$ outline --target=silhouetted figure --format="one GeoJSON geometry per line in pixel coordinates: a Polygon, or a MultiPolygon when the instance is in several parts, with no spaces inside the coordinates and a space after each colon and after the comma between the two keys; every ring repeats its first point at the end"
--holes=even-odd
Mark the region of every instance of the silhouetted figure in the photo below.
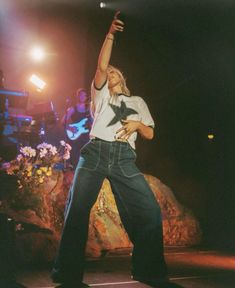
{"type": "Polygon", "coordinates": [[[90,98],[88,95],[86,90],[80,87],[76,92],[71,99],[70,107],[67,110],[62,120],[62,124],[64,125],[67,141],[72,147],[70,161],[75,170],[80,155],[80,151],[83,146],[89,141],[89,134],[92,122],[92,118],[90,114],[90,98]]]}

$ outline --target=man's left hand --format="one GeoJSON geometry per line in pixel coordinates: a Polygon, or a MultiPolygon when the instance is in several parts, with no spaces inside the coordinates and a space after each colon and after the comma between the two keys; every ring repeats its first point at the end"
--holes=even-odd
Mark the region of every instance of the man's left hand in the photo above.
{"type": "Polygon", "coordinates": [[[128,140],[128,139],[131,135],[133,133],[138,130],[138,129],[140,125],[140,121],[128,120],[122,120],[123,126],[121,128],[117,130],[116,134],[118,134],[117,137],[119,139],[128,140]]]}

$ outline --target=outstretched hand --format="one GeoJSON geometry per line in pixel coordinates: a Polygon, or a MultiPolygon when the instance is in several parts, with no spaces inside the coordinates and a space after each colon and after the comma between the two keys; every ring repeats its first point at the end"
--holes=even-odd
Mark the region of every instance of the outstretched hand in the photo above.
{"type": "Polygon", "coordinates": [[[109,33],[114,34],[117,32],[123,32],[124,28],[124,22],[118,19],[118,14],[119,16],[120,12],[119,10],[115,15],[109,30],[109,33]]]}

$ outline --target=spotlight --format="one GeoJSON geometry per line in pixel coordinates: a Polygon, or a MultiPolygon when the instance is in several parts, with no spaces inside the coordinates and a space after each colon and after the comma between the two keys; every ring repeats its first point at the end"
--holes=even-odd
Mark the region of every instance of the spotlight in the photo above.
{"type": "Polygon", "coordinates": [[[31,51],[30,53],[33,60],[37,61],[41,61],[45,58],[45,54],[42,48],[40,47],[34,47],[31,51]]]}
{"type": "Polygon", "coordinates": [[[30,78],[29,80],[37,87],[39,91],[43,90],[46,85],[46,83],[36,75],[34,73],[30,78]]]}
{"type": "Polygon", "coordinates": [[[106,3],[104,2],[100,2],[100,8],[105,8],[106,7],[106,3]]]}
{"type": "Polygon", "coordinates": [[[215,136],[213,136],[215,135],[211,133],[207,135],[207,136],[209,140],[213,140],[215,136]]]}

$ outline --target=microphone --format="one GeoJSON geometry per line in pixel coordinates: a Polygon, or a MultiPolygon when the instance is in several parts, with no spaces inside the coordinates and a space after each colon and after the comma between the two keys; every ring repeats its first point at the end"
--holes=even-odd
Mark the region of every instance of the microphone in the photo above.
{"type": "Polygon", "coordinates": [[[122,21],[122,23],[123,21],[125,25],[125,16],[122,12],[121,14],[121,11],[116,11],[115,15],[114,16],[114,20],[116,20],[117,19],[122,21]]]}

